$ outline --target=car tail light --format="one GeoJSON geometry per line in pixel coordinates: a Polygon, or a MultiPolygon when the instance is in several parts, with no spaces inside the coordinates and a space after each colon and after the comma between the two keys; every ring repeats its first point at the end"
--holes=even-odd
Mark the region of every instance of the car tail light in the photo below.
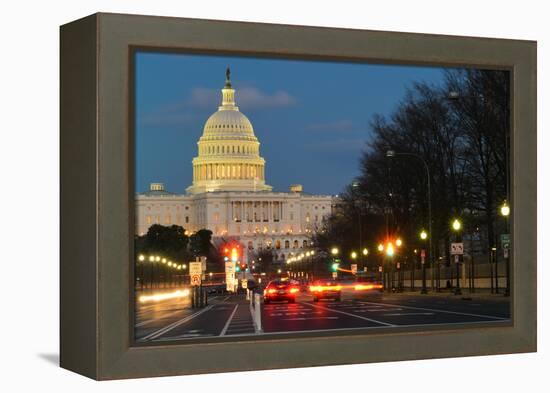
{"type": "Polygon", "coordinates": [[[268,290],[268,293],[271,294],[276,293],[276,290],[272,288],[268,290]]]}
{"type": "Polygon", "coordinates": [[[299,289],[297,288],[291,288],[290,291],[291,294],[299,292],[299,289]]]}

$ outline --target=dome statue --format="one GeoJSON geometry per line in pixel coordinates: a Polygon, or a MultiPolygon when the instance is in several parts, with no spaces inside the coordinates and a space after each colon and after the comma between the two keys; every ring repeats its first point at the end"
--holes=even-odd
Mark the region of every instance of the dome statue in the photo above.
{"type": "Polygon", "coordinates": [[[240,111],[235,102],[235,91],[231,84],[229,67],[226,71],[226,81],[222,91],[222,102],[217,111],[210,116],[204,125],[203,133],[198,142],[198,156],[193,159],[193,183],[186,191],[191,194],[220,191],[271,191],[272,187],[265,184],[265,160],[260,156],[259,143],[250,120],[240,111]]]}

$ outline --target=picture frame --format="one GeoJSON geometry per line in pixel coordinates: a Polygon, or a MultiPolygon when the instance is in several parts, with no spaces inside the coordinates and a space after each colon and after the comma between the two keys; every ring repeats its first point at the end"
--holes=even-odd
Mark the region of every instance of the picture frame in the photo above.
{"type": "Polygon", "coordinates": [[[60,353],[61,367],[98,380],[329,365],[528,352],[536,351],[537,318],[536,311],[536,42],[527,41],[235,22],[99,13],[62,26],[60,32],[61,164],[60,353]],[[512,323],[471,328],[454,325],[448,328],[371,331],[350,333],[329,333],[306,336],[292,334],[258,340],[249,338],[219,342],[201,341],[161,345],[135,345],[132,340],[133,300],[133,236],[134,232],[133,127],[132,55],[139,47],[168,52],[214,54],[392,64],[458,66],[509,70],[511,74],[511,235],[513,242],[511,270],[512,323]]]}

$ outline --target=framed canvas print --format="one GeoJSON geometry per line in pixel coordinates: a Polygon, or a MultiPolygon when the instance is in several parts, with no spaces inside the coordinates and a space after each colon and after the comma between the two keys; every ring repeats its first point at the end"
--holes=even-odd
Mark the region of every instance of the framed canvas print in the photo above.
{"type": "Polygon", "coordinates": [[[61,27],[61,366],[96,379],[110,379],[536,351],[536,46],[535,42],[110,14],[96,14],[61,27]]]}

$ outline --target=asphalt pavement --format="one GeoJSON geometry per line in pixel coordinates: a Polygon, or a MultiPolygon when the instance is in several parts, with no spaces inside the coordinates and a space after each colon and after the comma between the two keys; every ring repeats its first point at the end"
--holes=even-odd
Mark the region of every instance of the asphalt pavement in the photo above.
{"type": "Polygon", "coordinates": [[[344,292],[342,301],[338,302],[331,300],[315,302],[309,294],[303,292],[298,295],[295,303],[274,302],[267,305],[261,304],[261,321],[255,321],[250,303],[243,295],[219,295],[209,298],[208,305],[203,308],[191,308],[188,298],[169,299],[137,305],[136,312],[135,338],[138,343],[175,341],[196,338],[223,337],[277,334],[292,332],[313,332],[364,329],[402,328],[411,327],[431,327],[501,322],[510,321],[510,299],[497,295],[478,295],[473,297],[457,296],[450,294],[434,294],[422,295],[418,292],[391,294],[377,292],[363,293],[344,292]]]}

